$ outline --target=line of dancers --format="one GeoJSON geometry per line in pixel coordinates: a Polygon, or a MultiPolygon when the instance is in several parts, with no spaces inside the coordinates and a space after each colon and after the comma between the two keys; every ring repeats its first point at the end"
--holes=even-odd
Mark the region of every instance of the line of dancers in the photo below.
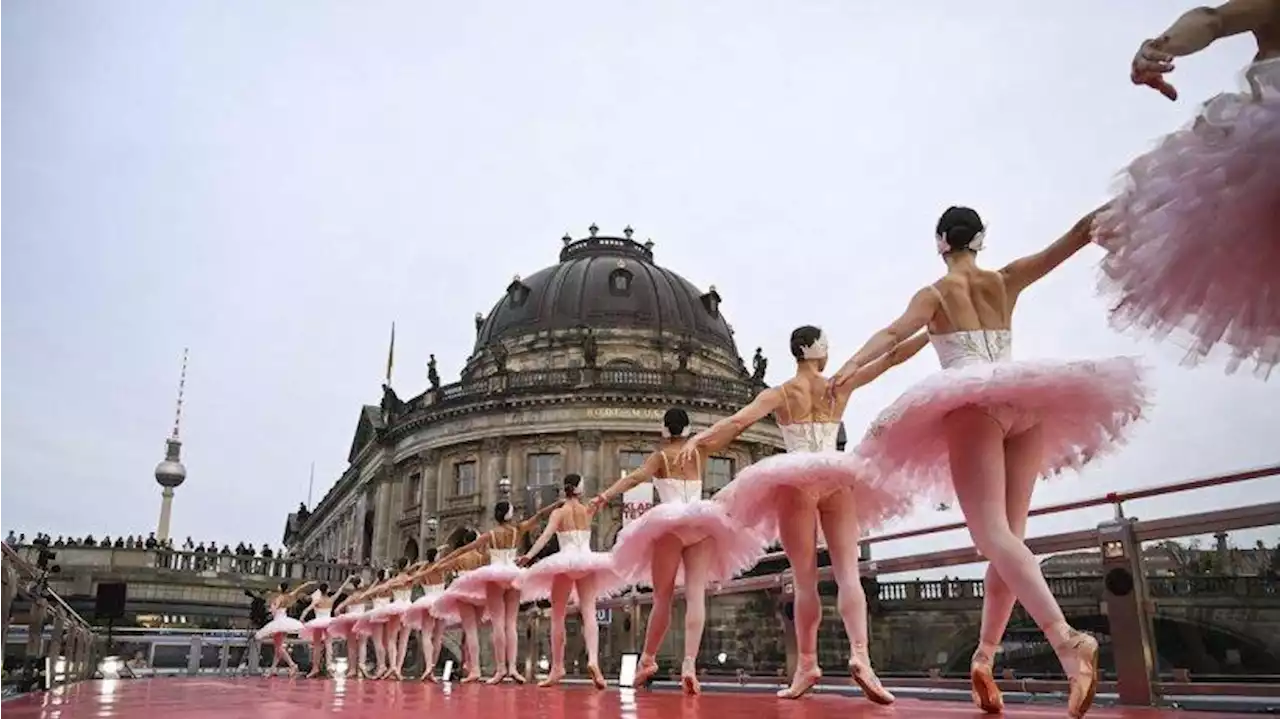
{"type": "MultiPolygon", "coordinates": [[[[459,624],[464,636],[463,683],[480,680],[478,627],[489,622],[496,669],[487,682],[526,681],[515,665],[519,603],[551,599],[551,670],[540,686],[552,686],[564,677],[564,618],[574,605],[581,611],[590,678],[601,689],[595,602],[632,584],[652,587],[653,602],[635,682],[644,686],[658,673],[657,652],[668,628],[674,591],[682,585],[686,604],[681,684],[685,693],[700,693],[695,664],[704,628],[706,587],[747,571],[779,539],[794,573],[798,667],[782,698],[799,698],[819,681],[817,550],[825,544],[838,588],[837,605],[849,639],[849,674],[869,701],[887,705],[894,701],[873,670],[867,642],[867,606],[858,575],[858,540],[867,532],[926,503],[957,499],[975,544],[987,561],[980,643],[970,662],[974,703],[990,714],[1004,708],[991,668],[1015,602],[1021,602],[1055,649],[1069,682],[1068,715],[1080,718],[1090,709],[1098,681],[1098,643],[1069,625],[1023,540],[1036,479],[1072,470],[1119,445],[1150,399],[1139,362],[1128,356],[1086,361],[1014,361],[1011,326],[1016,303],[1025,291],[1091,242],[1104,248],[1105,289],[1117,297],[1113,321],[1190,336],[1193,358],[1223,344],[1233,353],[1228,370],[1252,360],[1263,377],[1280,359],[1280,13],[1280,0],[1233,0],[1217,8],[1193,9],[1157,38],[1144,42],[1132,62],[1132,81],[1177,98],[1166,78],[1175,57],[1193,54],[1222,37],[1252,31],[1259,47],[1247,74],[1249,92],[1214,97],[1190,127],[1176,132],[1129,167],[1120,193],[1042,250],[991,272],[976,264],[986,239],[986,225],[973,208],[950,207],[938,219],[934,246],[947,267],[943,277],[913,294],[902,314],[873,335],[830,379],[825,376],[829,339],[818,327],[802,326],[790,334],[795,376],[762,392],[743,410],[690,437],[689,416],[679,407],[666,411],[657,447],[638,469],[585,502],[581,477],[566,476],[563,500],[520,522],[507,501],[495,505],[495,528],[361,590],[357,585],[338,608],[322,586],[308,608],[316,617],[303,624],[283,613],[310,585],[278,594],[264,638],[298,631],[320,651],[333,638],[371,637],[378,676],[400,677],[410,633],[419,631],[430,682],[444,630],[459,624]],[[919,352],[933,344],[942,370],[913,386],[879,415],[852,452],[834,450],[839,423],[853,392],[919,352]],[[713,499],[702,498],[705,461],[756,422],[773,415],[788,451],[746,467],[713,499]],[[610,553],[590,550],[592,515],[641,482],[653,482],[661,502],[622,529],[610,553]],[[518,557],[521,541],[545,519],[548,523],[528,554],[518,557]],[[560,552],[531,564],[553,535],[560,552]],[[414,584],[425,592],[410,602],[414,584]]],[[[364,672],[366,642],[360,641],[354,672],[364,672]]]]}

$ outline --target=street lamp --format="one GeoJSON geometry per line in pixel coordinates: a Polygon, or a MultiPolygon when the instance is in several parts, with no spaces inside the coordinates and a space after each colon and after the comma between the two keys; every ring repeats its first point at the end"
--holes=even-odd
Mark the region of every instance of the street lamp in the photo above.
{"type": "Polygon", "coordinates": [[[509,477],[504,476],[499,479],[498,488],[501,495],[505,498],[509,497],[511,491],[512,483],[509,477]]]}

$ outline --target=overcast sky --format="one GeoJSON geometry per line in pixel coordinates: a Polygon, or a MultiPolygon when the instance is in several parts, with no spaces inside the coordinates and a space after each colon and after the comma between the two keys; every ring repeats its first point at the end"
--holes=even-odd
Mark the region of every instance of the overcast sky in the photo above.
{"type": "MultiPolygon", "coordinates": [[[[581,237],[592,222],[615,235],[627,224],[654,241],[657,260],[704,288],[715,283],[745,358],[763,345],[774,383],[788,376],[787,335],[801,322],[823,325],[840,362],[942,271],[931,232],[948,204],[971,204],[988,218],[988,266],[1040,249],[1107,196],[1113,174],[1160,135],[1190,120],[1200,100],[1232,88],[1252,53],[1251,40],[1234,39],[1181,62],[1173,78],[1185,98],[1176,104],[1128,83],[1128,62],[1139,41],[1164,29],[1191,2],[765,2],[757,0],[614,2],[68,2],[12,0],[3,4],[3,530],[101,536],[154,530],[161,496],[152,474],[170,428],[182,347],[192,348],[182,435],[189,480],[177,490],[172,525],[176,537],[278,544],[286,514],[307,496],[309,464],[316,462],[316,500],[342,472],[361,404],[378,402],[391,321],[398,323],[395,389],[405,398],[425,388],[427,353],[436,353],[445,382],[455,381],[474,340],[473,314],[490,308],[511,278],[554,263],[565,231],[581,237]],[[757,290],[793,277],[794,291],[757,290]]],[[[1280,462],[1276,425],[1280,380],[1224,375],[1221,362],[1185,370],[1179,350],[1114,333],[1095,290],[1097,249],[1090,248],[1025,296],[1015,325],[1019,357],[1144,356],[1153,368],[1156,404],[1123,453],[1040,489],[1037,505],[1280,462]]],[[[1147,517],[1280,499],[1280,479],[1133,505],[1147,517]]],[[[855,434],[904,388],[938,368],[929,350],[855,397],[846,418],[855,434]]],[[[1108,513],[1101,510],[1032,522],[1032,534],[1090,525],[1108,513]]],[[[924,511],[904,527],[947,521],[959,514],[924,511]]],[[[893,549],[892,553],[961,540],[956,536],[893,549]]]]}

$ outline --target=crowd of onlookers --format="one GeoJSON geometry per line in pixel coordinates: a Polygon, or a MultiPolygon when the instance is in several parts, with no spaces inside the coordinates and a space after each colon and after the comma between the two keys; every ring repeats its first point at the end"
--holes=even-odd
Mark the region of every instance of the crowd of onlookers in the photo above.
{"type": "Polygon", "coordinates": [[[180,547],[176,547],[172,538],[158,540],[153,532],[146,537],[139,535],[119,536],[113,539],[107,535],[99,540],[89,534],[81,538],[60,536],[54,539],[49,534],[39,533],[29,542],[24,534],[16,534],[11,529],[4,541],[12,547],[26,546],[42,546],[52,548],[98,548],[164,550],[204,554],[212,554],[245,557],[259,557],[264,559],[283,558],[288,551],[282,548],[278,553],[265,543],[259,550],[251,543],[240,542],[233,548],[228,544],[219,545],[214,541],[196,543],[192,537],[187,537],[180,547]]]}

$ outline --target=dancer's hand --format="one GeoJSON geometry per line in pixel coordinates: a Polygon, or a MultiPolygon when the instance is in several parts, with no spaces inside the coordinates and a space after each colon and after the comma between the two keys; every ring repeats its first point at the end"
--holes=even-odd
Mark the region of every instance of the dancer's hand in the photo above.
{"type": "Polygon", "coordinates": [[[850,367],[846,365],[828,380],[827,394],[829,399],[835,399],[838,395],[840,387],[851,381],[861,367],[850,367]]]}
{"type": "Polygon", "coordinates": [[[682,464],[696,463],[700,456],[701,443],[696,437],[688,440],[682,447],[677,457],[677,461],[682,464]]]}
{"type": "Polygon", "coordinates": [[[522,568],[527,567],[532,563],[532,558],[526,554],[519,557],[516,561],[517,566],[522,568]]]}
{"type": "Polygon", "coordinates": [[[607,504],[609,500],[603,492],[591,498],[587,504],[588,512],[593,515],[598,512],[607,504]]]}
{"type": "Polygon", "coordinates": [[[1174,70],[1173,55],[1162,50],[1164,43],[1161,39],[1144,41],[1131,62],[1131,81],[1136,85],[1146,85],[1158,91],[1173,102],[1178,96],[1177,90],[1163,78],[1164,74],[1174,70]]]}

